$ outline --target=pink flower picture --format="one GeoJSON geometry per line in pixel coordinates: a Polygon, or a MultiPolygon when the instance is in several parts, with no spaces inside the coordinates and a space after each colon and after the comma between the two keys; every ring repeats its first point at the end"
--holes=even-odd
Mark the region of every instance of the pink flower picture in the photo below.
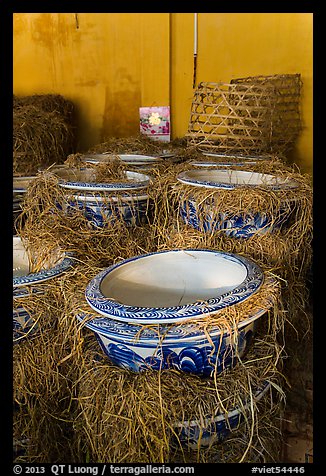
{"type": "Polygon", "coordinates": [[[140,133],[150,136],[153,140],[170,141],[170,106],[162,106],[160,107],[143,107],[139,108],[140,120],[140,133]]]}

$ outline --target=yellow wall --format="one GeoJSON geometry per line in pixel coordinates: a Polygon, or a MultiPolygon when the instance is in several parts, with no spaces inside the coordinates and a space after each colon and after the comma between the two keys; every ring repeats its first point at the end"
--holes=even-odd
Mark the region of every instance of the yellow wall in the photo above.
{"type": "MultiPolygon", "coordinates": [[[[15,13],[14,21],[14,94],[21,95],[44,93],[58,93],[74,101],[78,109],[79,147],[81,151],[103,140],[105,136],[127,136],[139,132],[138,107],[143,106],[171,105],[172,137],[181,137],[187,132],[193,89],[193,45],[194,15],[190,13],[77,13],[78,29],[75,13],[15,13]]],[[[292,157],[304,171],[311,172],[313,155],[312,134],[313,130],[312,115],[312,47],[313,15],[309,13],[198,13],[198,48],[197,81],[229,82],[232,78],[263,74],[301,73],[303,82],[302,113],[304,128],[292,157]]]]}
{"type": "Polygon", "coordinates": [[[78,111],[79,148],[83,150],[101,141],[106,136],[128,136],[139,132],[139,106],[169,105],[169,14],[134,13],[120,14],[79,13],[76,19],[75,13],[45,13],[33,14],[15,13],[14,18],[14,94],[21,95],[53,93],[61,94],[75,103],[78,111]]]}
{"type": "MultiPolygon", "coordinates": [[[[313,118],[312,63],[313,15],[309,13],[198,13],[198,36],[197,81],[228,82],[233,78],[257,75],[266,75],[290,73],[300,73],[303,81],[302,102],[302,114],[304,129],[291,156],[304,172],[312,172],[313,148],[313,118]]],[[[172,126],[176,136],[185,134],[189,119],[192,98],[193,62],[193,36],[194,22],[193,13],[172,14],[172,52],[171,56],[172,88],[171,92],[172,102],[172,126]]]]}

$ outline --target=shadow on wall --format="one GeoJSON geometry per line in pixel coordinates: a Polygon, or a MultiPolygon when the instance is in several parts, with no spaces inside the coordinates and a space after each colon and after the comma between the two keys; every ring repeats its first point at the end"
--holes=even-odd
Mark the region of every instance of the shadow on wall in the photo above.
{"type": "Polygon", "coordinates": [[[118,91],[111,93],[109,86],[106,89],[103,119],[103,123],[100,135],[100,140],[104,141],[106,137],[126,137],[138,134],[139,132],[139,108],[141,105],[141,93],[139,89],[132,90],[128,89],[118,91]]]}

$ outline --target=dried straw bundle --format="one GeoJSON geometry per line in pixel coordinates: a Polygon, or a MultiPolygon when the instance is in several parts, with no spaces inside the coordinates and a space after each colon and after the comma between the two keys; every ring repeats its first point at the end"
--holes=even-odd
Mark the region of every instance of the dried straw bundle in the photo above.
{"type": "Polygon", "coordinates": [[[122,138],[110,137],[106,138],[103,142],[92,147],[87,151],[90,153],[103,153],[122,154],[124,153],[149,155],[152,154],[162,154],[162,150],[168,148],[168,144],[152,140],[150,137],[140,134],[126,138],[122,138]]]}
{"type": "Polygon", "coordinates": [[[78,335],[73,332],[72,324],[65,319],[65,303],[60,279],[50,284],[43,284],[45,295],[32,295],[28,300],[22,298],[21,302],[33,318],[38,328],[37,332],[30,338],[25,338],[15,345],[13,351],[13,389],[14,395],[13,436],[20,453],[15,462],[46,462],[79,461],[71,444],[72,434],[72,420],[74,408],[71,404],[71,388],[76,378],[76,370],[69,360],[71,355],[79,349],[78,335]]]}
{"type": "Polygon", "coordinates": [[[74,129],[75,129],[71,113],[72,106],[70,102],[65,103],[63,97],[59,102],[56,95],[54,100],[50,97],[23,98],[15,99],[14,103],[13,120],[13,170],[15,175],[35,175],[40,167],[48,166],[53,163],[61,163],[66,159],[67,155],[73,152],[75,146],[74,129]]]}
{"type": "Polygon", "coordinates": [[[20,96],[13,96],[13,106],[14,110],[15,110],[29,106],[33,106],[38,108],[46,112],[56,112],[64,118],[68,123],[72,123],[74,119],[74,105],[72,102],[61,95],[57,94],[38,94],[40,95],[20,96]]]}
{"type": "MultiPolygon", "coordinates": [[[[178,431],[175,423],[186,421],[196,421],[200,429],[208,425],[203,421],[217,414],[218,408],[223,414],[236,406],[242,409],[250,400],[252,405],[243,424],[239,429],[242,436],[246,434],[247,442],[240,455],[238,444],[233,446],[233,450],[237,450],[237,454],[229,455],[229,462],[245,461],[254,439],[259,438],[258,421],[264,416],[275,416],[275,408],[284,397],[280,382],[282,378],[279,369],[281,348],[273,341],[264,336],[264,340],[257,340],[245,361],[232,370],[222,375],[217,379],[202,379],[173,370],[167,371],[148,371],[137,374],[115,367],[93,349],[87,349],[83,355],[83,362],[80,366],[80,377],[76,382],[75,393],[80,412],[75,423],[77,439],[90,460],[96,462],[146,462],[157,463],[172,462],[177,449],[179,461],[186,462],[205,458],[205,452],[200,450],[190,453],[185,451],[178,441],[178,431]],[[268,380],[273,390],[264,397],[264,405],[254,402],[251,398],[254,386],[268,380]]],[[[262,451],[268,459],[268,446],[262,451]]],[[[236,437],[239,433],[235,429],[232,433],[236,437]]]]}
{"type": "MultiPolygon", "coordinates": [[[[85,284],[99,269],[95,261],[85,261],[46,286],[47,296],[32,296],[25,305],[39,325],[39,330],[34,339],[23,341],[14,347],[14,391],[16,410],[14,417],[14,434],[16,441],[27,440],[24,446],[25,454],[18,457],[17,461],[28,462],[94,462],[110,461],[115,462],[172,462],[172,453],[178,445],[173,424],[177,421],[196,420],[200,426],[204,418],[214,415],[219,407],[224,413],[235,406],[243,407],[251,394],[252,389],[267,380],[272,382],[272,387],[277,391],[276,402],[283,398],[281,369],[283,356],[283,344],[274,339],[279,324],[275,315],[280,316],[276,305],[260,329],[252,351],[234,369],[211,379],[203,379],[176,371],[133,373],[114,366],[102,355],[92,332],[81,327],[75,316],[84,301],[83,291],[85,284]]],[[[258,422],[261,414],[261,404],[252,402],[247,420],[241,428],[241,435],[248,435],[247,445],[236,458],[245,460],[250,455],[252,438],[259,438],[258,422]]],[[[268,401],[265,417],[276,409],[271,395],[263,399],[268,401]]],[[[204,458],[204,453],[198,452],[197,458],[204,458]]],[[[182,456],[185,461],[194,455],[182,456]]],[[[206,451],[206,458],[212,458],[206,451]]]]}

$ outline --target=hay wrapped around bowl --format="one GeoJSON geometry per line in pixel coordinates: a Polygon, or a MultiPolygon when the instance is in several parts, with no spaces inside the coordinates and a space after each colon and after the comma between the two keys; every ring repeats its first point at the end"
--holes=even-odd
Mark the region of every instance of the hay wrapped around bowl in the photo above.
{"type": "Polygon", "coordinates": [[[265,320],[267,311],[276,304],[278,296],[277,281],[273,279],[253,262],[244,257],[208,250],[186,248],[132,257],[101,271],[85,287],[85,299],[78,293],[73,299],[77,318],[93,331],[110,360],[120,366],[138,372],[154,369],[174,368],[185,372],[208,376],[219,374],[242,359],[250,346],[259,320],[265,320]],[[88,305],[83,304],[86,298],[88,305]]]}
{"type": "MultiPolygon", "coordinates": [[[[261,438],[259,431],[259,421],[264,417],[271,420],[271,426],[278,426],[278,421],[272,421],[276,414],[280,415],[280,404],[284,396],[280,380],[279,361],[280,355],[275,342],[264,337],[263,341],[258,341],[246,361],[237,370],[233,370],[217,381],[201,379],[175,371],[153,371],[135,375],[127,371],[111,365],[96,352],[90,349],[85,352],[80,374],[75,389],[79,412],[75,425],[77,438],[92,462],[106,462],[109,456],[111,462],[163,463],[176,461],[176,452],[180,462],[201,461],[212,462],[212,453],[218,451],[223,463],[223,449],[226,442],[221,433],[210,439],[207,450],[202,448],[200,435],[206,431],[207,421],[213,421],[220,411],[222,416],[235,407],[244,408],[250,402],[245,418],[238,426],[226,423],[224,437],[235,437],[240,434],[246,436],[247,444],[241,446],[234,442],[233,455],[228,457],[228,462],[243,462],[252,451],[256,440],[261,438]],[[260,385],[262,380],[271,382],[269,391],[259,403],[253,399],[253,388],[260,385]],[[182,422],[193,421],[198,432],[195,440],[182,435],[182,429],[187,427],[182,422]]],[[[262,448],[262,457],[270,461],[269,448],[262,448]]]]}

